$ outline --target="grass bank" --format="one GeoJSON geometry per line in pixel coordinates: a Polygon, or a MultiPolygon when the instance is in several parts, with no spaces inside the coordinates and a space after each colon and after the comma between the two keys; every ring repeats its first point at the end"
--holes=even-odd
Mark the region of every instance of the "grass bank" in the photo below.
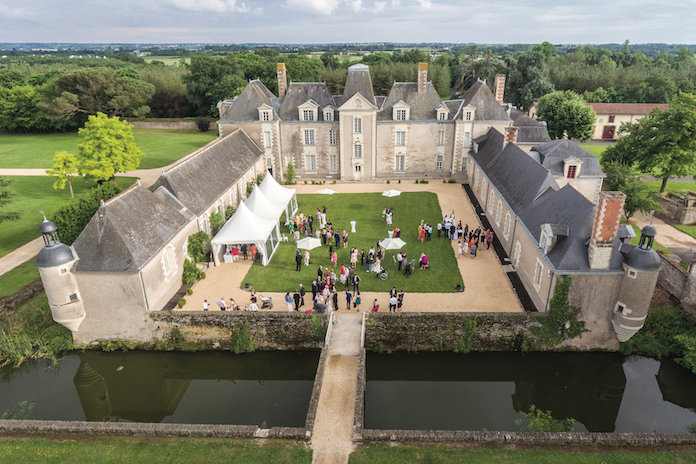
{"type": "MultiPolygon", "coordinates": [[[[77,144],[81,137],[76,133],[61,133],[57,134],[0,134],[0,168],[9,169],[32,168],[51,169],[55,152],[65,151],[77,154],[77,144]]],[[[149,169],[162,167],[203,146],[217,137],[217,131],[198,132],[143,130],[134,130],[135,143],[144,154],[139,169],[149,169]]]]}
{"type": "MultiPolygon", "coordinates": [[[[402,231],[401,238],[408,244],[401,249],[408,254],[409,259],[413,256],[418,260],[422,251],[429,257],[430,270],[421,271],[417,268],[411,276],[407,277],[401,272],[397,272],[397,266],[389,264],[398,251],[388,251],[382,266],[390,273],[388,279],[384,281],[377,279],[375,274],[366,272],[358,260],[357,273],[361,278],[360,291],[388,291],[394,286],[406,292],[453,292],[457,284],[464,285],[450,241],[445,239],[438,239],[434,229],[432,241],[422,243],[416,239],[418,225],[421,220],[434,225],[443,218],[436,194],[428,192],[406,192],[395,198],[387,198],[378,193],[321,195],[315,194],[298,195],[299,210],[307,215],[316,213],[317,208],[327,205],[327,218],[340,233],[344,229],[350,232],[350,221],[356,221],[356,234],[349,234],[348,248],[338,248],[338,265],[335,270],[338,277],[341,264],[350,265],[349,248],[354,246],[367,252],[369,248],[376,245],[376,240],[387,238],[389,226],[382,222],[381,209],[391,206],[394,212],[392,229],[398,226],[402,231]]],[[[262,292],[284,292],[296,290],[300,281],[309,292],[312,280],[316,280],[318,265],[331,266],[327,245],[311,250],[311,265],[296,272],[295,253],[297,249],[289,233],[284,229],[289,241],[280,245],[269,266],[253,265],[244,280],[262,292]]],[[[338,290],[345,288],[339,285],[338,290]]]]}
{"type": "Polygon", "coordinates": [[[101,437],[96,440],[90,437],[84,437],[77,440],[57,440],[45,438],[7,439],[0,439],[0,461],[4,463],[58,463],[71,462],[112,463],[134,462],[147,463],[180,463],[187,464],[216,462],[254,464],[260,463],[289,464],[309,464],[312,460],[312,452],[292,442],[280,441],[268,441],[261,446],[252,440],[230,439],[175,439],[112,437],[101,437]]]}
{"type": "MultiPolygon", "coordinates": [[[[22,216],[17,221],[7,221],[0,224],[0,257],[40,236],[38,228],[43,218],[38,211],[43,210],[48,218],[60,207],[68,203],[71,198],[68,188],[57,190],[53,188],[54,178],[43,176],[4,176],[4,178],[14,181],[11,188],[17,193],[5,210],[22,212],[22,216]]],[[[73,185],[75,196],[85,193],[97,184],[93,181],[77,180],[73,185]]],[[[131,177],[118,177],[118,183],[124,189],[134,183],[137,178],[131,177]]],[[[2,143],[0,134],[0,147],[2,143]]]]}
{"type": "Polygon", "coordinates": [[[0,276],[0,297],[3,297],[13,295],[27,285],[40,277],[38,268],[34,264],[37,258],[34,258],[0,276]]]}

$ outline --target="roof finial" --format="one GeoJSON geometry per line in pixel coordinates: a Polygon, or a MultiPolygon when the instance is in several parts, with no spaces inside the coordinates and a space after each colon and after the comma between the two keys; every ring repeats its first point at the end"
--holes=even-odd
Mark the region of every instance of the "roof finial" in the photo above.
{"type": "Polygon", "coordinates": [[[43,220],[46,221],[47,221],[47,220],[44,210],[40,210],[39,213],[43,216],[43,220]]]}

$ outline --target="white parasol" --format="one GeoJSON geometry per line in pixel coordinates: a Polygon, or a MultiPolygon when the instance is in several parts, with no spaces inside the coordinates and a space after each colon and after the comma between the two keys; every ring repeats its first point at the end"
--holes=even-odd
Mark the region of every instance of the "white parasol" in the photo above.
{"type": "Polygon", "coordinates": [[[382,196],[388,197],[392,197],[399,196],[401,193],[401,191],[395,190],[387,190],[382,193],[382,196]]]}
{"type": "Polygon", "coordinates": [[[307,237],[302,239],[297,242],[297,248],[301,249],[310,250],[321,246],[321,240],[317,238],[311,237],[307,237]]]}

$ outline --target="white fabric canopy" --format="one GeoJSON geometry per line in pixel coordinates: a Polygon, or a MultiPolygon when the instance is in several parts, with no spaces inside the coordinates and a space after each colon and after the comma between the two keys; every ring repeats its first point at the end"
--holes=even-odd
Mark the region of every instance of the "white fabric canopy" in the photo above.
{"type": "Polygon", "coordinates": [[[258,186],[255,186],[249,197],[244,203],[253,213],[262,218],[278,221],[285,209],[287,202],[278,203],[272,200],[263,193],[258,186]]]}
{"type": "Polygon", "coordinates": [[[266,174],[259,188],[270,200],[275,202],[285,204],[286,219],[288,220],[296,213],[298,208],[295,189],[287,188],[280,185],[273,177],[270,172],[266,172],[266,174]]]}
{"type": "Polygon", "coordinates": [[[262,265],[267,265],[276,248],[278,243],[277,236],[278,235],[277,220],[274,220],[262,218],[253,213],[244,203],[240,203],[234,215],[229,219],[218,233],[211,241],[213,248],[213,253],[216,265],[219,265],[222,247],[226,245],[253,243],[262,251],[263,257],[262,265]]]}

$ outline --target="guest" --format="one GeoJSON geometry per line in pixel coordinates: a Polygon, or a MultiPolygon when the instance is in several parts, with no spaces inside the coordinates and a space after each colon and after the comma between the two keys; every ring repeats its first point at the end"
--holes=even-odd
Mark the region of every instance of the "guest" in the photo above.
{"type": "Polygon", "coordinates": [[[286,311],[290,311],[289,312],[293,311],[293,309],[292,305],[293,299],[290,295],[289,292],[287,292],[285,297],[286,307],[286,311]]]}

